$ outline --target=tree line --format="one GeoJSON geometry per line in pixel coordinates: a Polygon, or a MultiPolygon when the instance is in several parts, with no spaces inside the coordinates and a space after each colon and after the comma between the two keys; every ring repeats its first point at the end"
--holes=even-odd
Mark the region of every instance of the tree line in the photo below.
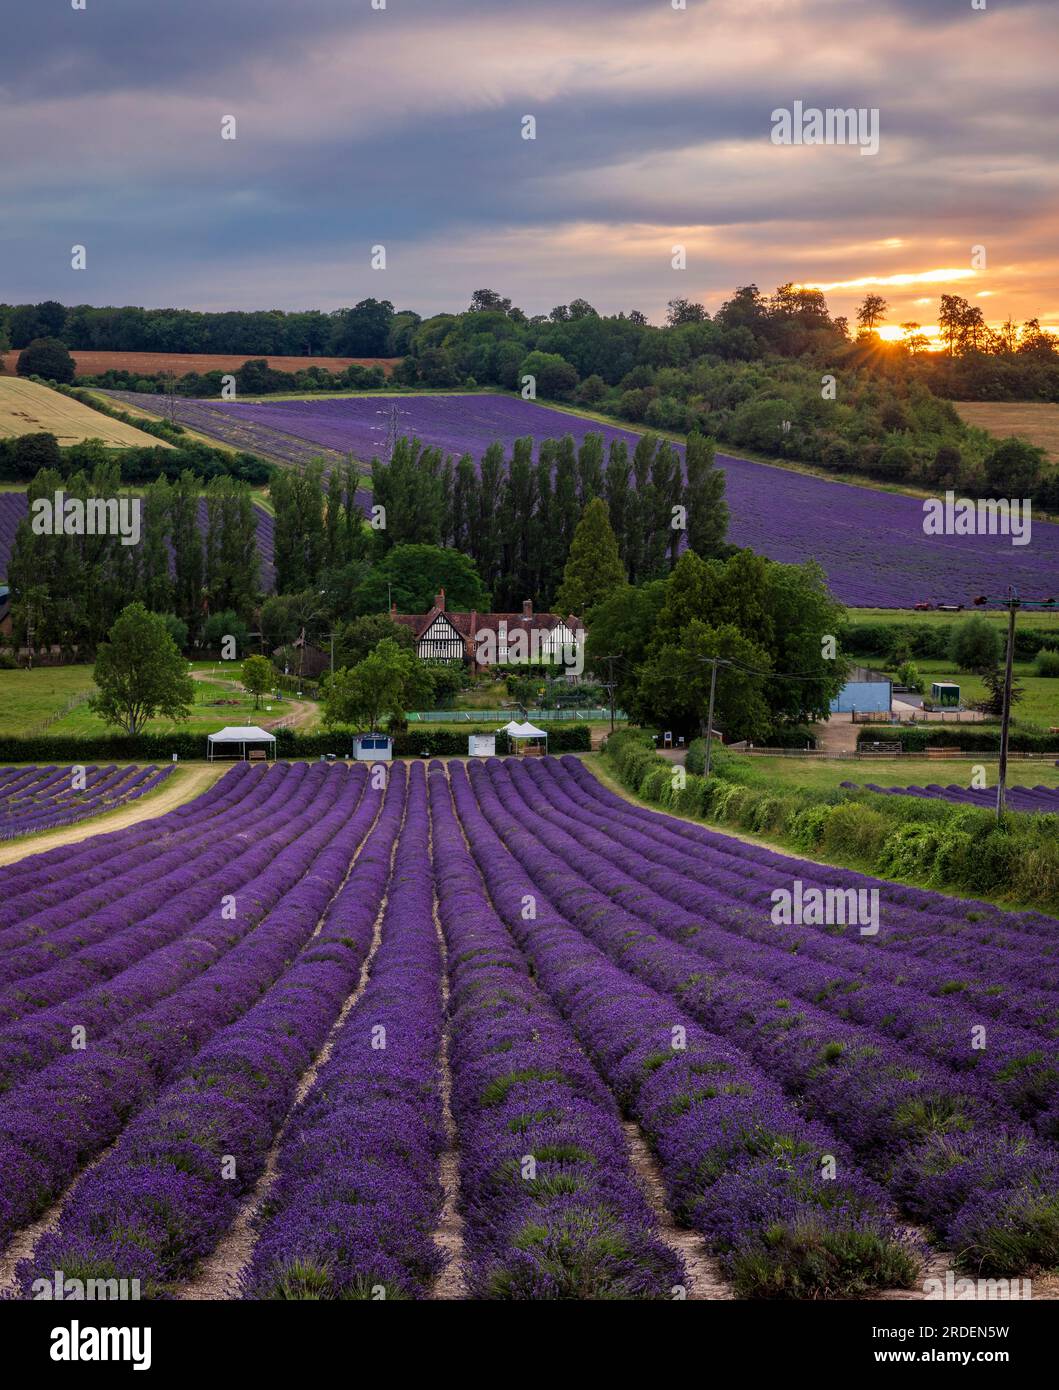
{"type": "Polygon", "coordinates": [[[515,611],[527,597],[546,610],[555,602],[577,524],[594,498],[604,500],[622,564],[634,582],[669,572],[684,544],[707,556],[724,552],[728,520],[724,474],[714,466],[714,443],[696,434],[688,437],[683,464],[675,446],[650,434],[641,437],[631,455],[625,441],[616,440],[605,450],[603,436],[590,434],[578,448],[572,437],[542,441],[536,450],[532,438],[516,440],[509,459],[499,443],[491,444],[477,464],[468,453],[456,461],[414,440],[399,440],[390,460],[373,465],[373,503],[384,508],[386,527],[378,532],[382,549],[415,542],[452,547],[471,558],[498,611],[515,611]]]}
{"type": "Polygon", "coordinates": [[[36,647],[56,645],[67,651],[96,648],[129,601],[141,601],[149,611],[165,616],[179,647],[220,635],[212,618],[228,614],[251,620],[259,602],[259,565],[256,516],[249,485],[230,478],[217,478],[205,485],[188,470],[172,482],[160,478],[142,489],[138,544],[124,544],[120,534],[78,534],[55,529],[38,533],[33,527],[34,503],[39,499],[53,501],[57,492],[73,503],[129,497],[116,462],[103,461],[67,476],[52,468],[41,469],[26,489],[30,513],[17,527],[8,568],[15,642],[36,647]]]}

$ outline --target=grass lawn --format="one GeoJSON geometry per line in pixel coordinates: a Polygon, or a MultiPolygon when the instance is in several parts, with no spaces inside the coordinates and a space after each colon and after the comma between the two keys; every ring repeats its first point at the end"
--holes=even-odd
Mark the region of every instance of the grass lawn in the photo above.
{"type": "MultiPolygon", "coordinates": [[[[872,608],[852,608],[848,610],[850,623],[881,624],[892,626],[923,623],[933,627],[939,626],[950,627],[972,615],[985,617],[987,621],[1006,631],[1008,616],[1006,612],[971,608],[958,613],[950,613],[934,611],[921,612],[872,608]]],[[[1036,611],[1028,609],[1020,611],[1017,621],[1019,627],[1059,632],[1059,611],[1036,611]]]]}
{"type": "MultiPolygon", "coordinates": [[[[225,684],[195,680],[195,700],[189,719],[179,722],[163,718],[148,721],[144,732],[163,733],[200,730],[212,732],[226,725],[255,724],[262,716],[276,717],[281,708],[263,696],[260,707],[255,710],[253,698],[225,684]],[[270,715],[265,706],[271,703],[273,707],[270,715]],[[220,700],[233,703],[216,704],[210,703],[220,700]]],[[[54,725],[49,732],[59,735],[100,735],[117,732],[105,724],[99,716],[86,707],[79,707],[54,725]]]]}
{"type": "MultiPolygon", "coordinates": [[[[71,696],[93,688],[90,665],[76,665],[32,670],[0,671],[0,735],[19,735],[27,732],[46,718],[62,709],[71,696]]],[[[239,663],[232,663],[229,671],[222,662],[195,662],[194,668],[216,678],[195,681],[195,700],[189,720],[178,723],[168,719],[156,719],[147,723],[146,732],[165,733],[183,730],[215,730],[227,724],[258,723],[262,717],[278,717],[285,712],[286,704],[278,704],[269,697],[262,697],[260,708],[255,710],[252,697],[226,683],[228,679],[238,681],[239,663]],[[234,704],[210,705],[215,700],[234,700],[234,704]]],[[[86,706],[79,706],[49,727],[48,733],[58,735],[101,735],[119,732],[108,726],[86,706]]]]}
{"type": "MultiPolygon", "coordinates": [[[[1013,669],[1024,690],[1023,696],[1013,708],[1014,723],[1032,723],[1046,728],[1059,727],[1059,678],[1044,678],[1035,676],[1033,663],[1015,661],[1013,669]]],[[[981,676],[955,671],[949,662],[924,659],[915,663],[925,682],[928,699],[930,683],[937,681],[947,681],[960,686],[962,699],[965,706],[973,704],[985,697],[985,688],[981,676]]]]}
{"type": "Polygon", "coordinates": [[[63,708],[71,697],[93,688],[90,665],[42,667],[31,670],[0,670],[0,735],[22,735],[63,708]]]}
{"type": "MultiPolygon", "coordinates": [[[[728,755],[725,775],[748,786],[770,788],[778,791],[805,789],[820,791],[834,790],[847,780],[862,786],[869,782],[888,787],[923,786],[929,784],[969,786],[975,766],[985,766],[987,786],[996,786],[997,756],[983,754],[959,759],[892,758],[830,759],[728,755]]],[[[1012,759],[1008,767],[1008,785],[1059,787],[1059,770],[1054,759],[1040,760],[1012,759]]]]}

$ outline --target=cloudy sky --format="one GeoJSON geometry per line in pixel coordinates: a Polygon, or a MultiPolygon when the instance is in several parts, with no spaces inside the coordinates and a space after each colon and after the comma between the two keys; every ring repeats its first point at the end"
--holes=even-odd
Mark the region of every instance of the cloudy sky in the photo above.
{"type": "Polygon", "coordinates": [[[582,295],[603,312],[640,308],[657,322],[675,294],[718,306],[734,286],[754,281],[767,290],[786,280],[825,286],[834,312],[849,313],[868,287],[891,300],[890,322],[935,323],[940,292],[979,299],[989,321],[1034,316],[1059,328],[1059,217],[1056,158],[1059,2],[1050,0],[928,0],[688,0],[681,10],[670,0],[384,0],[269,0],[82,0],[0,0],[0,299],[228,308],[333,308],[372,295],[425,313],[464,308],[475,287],[495,287],[533,314],[582,295]],[[799,101],[806,107],[879,109],[880,150],[874,157],[846,145],[774,145],[771,113],[799,101]],[[70,269],[72,245],[87,247],[87,269],[70,269]],[[387,269],[370,268],[374,244],[386,246],[387,269]],[[687,270],[671,268],[674,245],[687,247],[687,270]],[[222,140],[223,117],[235,116],[236,140],[222,140]],[[536,140],[522,139],[524,116],[536,118],[536,140]],[[972,269],[972,247],[985,247],[985,267],[972,269]]]}

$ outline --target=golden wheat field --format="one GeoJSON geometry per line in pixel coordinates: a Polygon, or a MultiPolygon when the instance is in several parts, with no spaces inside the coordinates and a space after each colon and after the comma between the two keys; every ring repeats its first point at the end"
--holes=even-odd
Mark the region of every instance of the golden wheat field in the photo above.
{"type": "Polygon", "coordinates": [[[1044,402],[954,402],[955,407],[966,424],[980,428],[1002,437],[1014,435],[1022,436],[1045,450],[1053,463],[1059,464],[1059,404],[1044,402]]]}
{"type": "Polygon", "coordinates": [[[113,419],[49,388],[17,377],[0,376],[0,437],[8,437],[43,431],[53,433],[61,446],[76,444],[90,438],[100,439],[110,447],[171,446],[135,428],[113,419]]]}

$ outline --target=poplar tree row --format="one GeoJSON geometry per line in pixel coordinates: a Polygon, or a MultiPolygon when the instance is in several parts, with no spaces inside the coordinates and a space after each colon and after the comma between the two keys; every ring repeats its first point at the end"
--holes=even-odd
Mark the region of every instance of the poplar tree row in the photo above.
{"type": "MultiPolygon", "coordinates": [[[[229,478],[214,479],[203,491],[201,480],[187,470],[173,483],[161,478],[141,491],[140,536],[137,544],[123,544],[121,535],[35,534],[28,516],[17,528],[9,566],[16,640],[37,646],[93,647],[105,637],[122,608],[139,599],[151,611],[174,615],[187,629],[187,641],[195,642],[211,613],[231,610],[249,618],[257,601],[260,581],[255,512],[249,486],[229,478]]],[[[60,490],[66,499],[129,499],[129,490],[121,488],[119,464],[108,462],[65,479],[56,470],[41,470],[26,489],[31,514],[37,498],[53,499],[60,490]]]]}
{"type": "Polygon", "coordinates": [[[606,453],[601,435],[588,435],[579,449],[571,437],[543,441],[535,452],[532,438],[517,440],[508,459],[500,442],[489,446],[478,465],[468,453],[455,460],[416,440],[398,439],[390,462],[373,461],[373,500],[384,516],[385,527],[376,532],[380,549],[407,543],[443,545],[471,556],[499,611],[514,610],[527,597],[542,609],[550,607],[560,586],[575,528],[591,500],[604,500],[625,571],[633,584],[668,574],[685,544],[706,558],[724,553],[728,518],[724,474],[715,468],[713,442],[698,435],[688,436],[684,464],[671,444],[652,435],[641,436],[631,456],[624,440],[614,440],[606,453]]]}

